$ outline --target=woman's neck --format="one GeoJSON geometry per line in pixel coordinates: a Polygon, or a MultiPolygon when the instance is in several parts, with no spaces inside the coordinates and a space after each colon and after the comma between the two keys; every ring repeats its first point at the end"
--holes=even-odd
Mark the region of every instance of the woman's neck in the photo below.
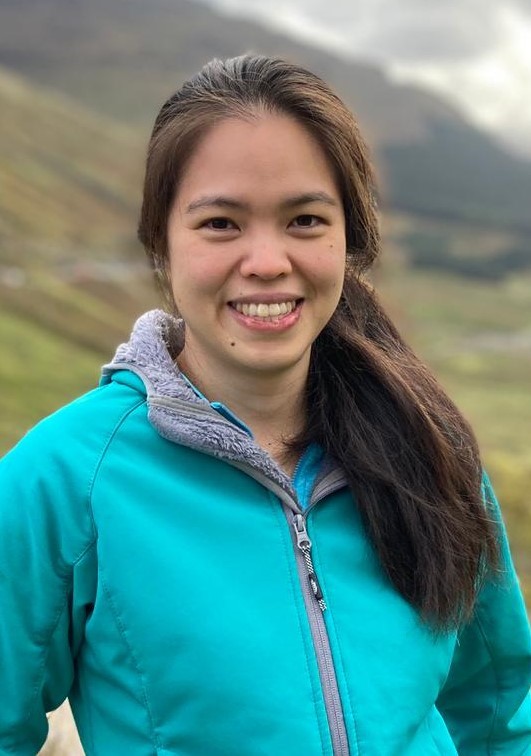
{"type": "Polygon", "coordinates": [[[183,353],[177,360],[180,369],[197,388],[211,401],[221,402],[249,427],[257,443],[272,456],[285,471],[291,474],[296,464],[296,456],[286,448],[285,442],[294,438],[304,427],[305,409],[304,395],[307,373],[307,366],[297,365],[290,371],[283,371],[276,374],[265,374],[237,371],[206,370],[203,365],[199,366],[190,354],[183,353]]]}

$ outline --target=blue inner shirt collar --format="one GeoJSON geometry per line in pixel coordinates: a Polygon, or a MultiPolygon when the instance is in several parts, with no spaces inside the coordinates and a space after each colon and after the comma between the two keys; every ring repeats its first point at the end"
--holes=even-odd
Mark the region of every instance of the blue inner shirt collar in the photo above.
{"type": "MultiPolygon", "coordinates": [[[[292,482],[300,505],[304,510],[308,507],[313,489],[323,460],[323,451],[317,443],[311,443],[300,457],[292,477],[292,482]]],[[[183,378],[198,397],[209,403],[212,408],[228,420],[243,430],[252,438],[252,432],[246,424],[242,421],[225,405],[220,402],[210,402],[207,398],[184,373],[181,373],[183,378]]]]}

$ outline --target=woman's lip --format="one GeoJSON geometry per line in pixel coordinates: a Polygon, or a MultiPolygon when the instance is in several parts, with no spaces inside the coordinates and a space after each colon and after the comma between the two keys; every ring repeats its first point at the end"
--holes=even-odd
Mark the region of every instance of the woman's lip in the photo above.
{"type": "Polygon", "coordinates": [[[297,323],[300,317],[303,301],[299,299],[295,308],[290,312],[283,315],[276,316],[269,318],[263,318],[255,316],[245,315],[229,305],[229,309],[234,318],[242,325],[246,328],[250,330],[266,332],[278,332],[287,330],[297,323]]]}
{"type": "Polygon", "coordinates": [[[275,294],[267,294],[263,293],[232,299],[227,303],[232,306],[236,304],[279,304],[285,302],[295,301],[298,303],[304,298],[299,295],[289,293],[275,294]]]}

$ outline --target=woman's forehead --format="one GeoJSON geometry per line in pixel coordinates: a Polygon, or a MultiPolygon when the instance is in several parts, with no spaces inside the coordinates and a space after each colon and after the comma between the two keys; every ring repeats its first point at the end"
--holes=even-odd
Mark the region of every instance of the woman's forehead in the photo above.
{"type": "Polygon", "coordinates": [[[302,125],[291,116],[276,114],[266,114],[252,119],[231,118],[223,120],[211,128],[198,143],[187,162],[179,183],[180,201],[187,206],[201,202],[204,197],[226,197],[244,203],[258,192],[278,195],[278,201],[288,202],[290,198],[306,193],[327,195],[336,201],[338,194],[334,173],[325,153],[315,137],[302,125]]]}

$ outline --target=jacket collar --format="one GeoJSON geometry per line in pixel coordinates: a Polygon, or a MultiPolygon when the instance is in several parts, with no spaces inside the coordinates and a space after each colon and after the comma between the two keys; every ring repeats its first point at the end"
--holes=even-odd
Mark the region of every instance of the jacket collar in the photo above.
{"type": "Polygon", "coordinates": [[[147,394],[148,420],[161,436],[170,441],[189,447],[242,466],[250,466],[274,482],[292,496],[293,490],[290,479],[269,455],[241,428],[227,420],[211,407],[207,400],[198,396],[180,371],[175,360],[184,345],[184,322],[160,310],[153,310],[140,317],[135,324],[129,341],[119,346],[112,361],[102,368],[102,384],[110,383],[113,373],[122,370],[132,371],[143,381],[147,394]]]}

